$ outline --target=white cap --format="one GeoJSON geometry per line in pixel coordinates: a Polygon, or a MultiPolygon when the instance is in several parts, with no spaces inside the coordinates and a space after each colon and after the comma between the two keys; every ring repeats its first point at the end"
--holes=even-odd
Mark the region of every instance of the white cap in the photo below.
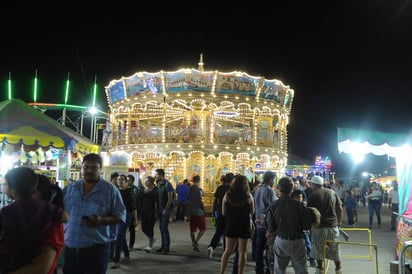
{"type": "Polygon", "coordinates": [[[324,183],[324,179],[320,176],[316,175],[312,177],[309,181],[310,182],[313,184],[322,185],[323,187],[324,183]]]}

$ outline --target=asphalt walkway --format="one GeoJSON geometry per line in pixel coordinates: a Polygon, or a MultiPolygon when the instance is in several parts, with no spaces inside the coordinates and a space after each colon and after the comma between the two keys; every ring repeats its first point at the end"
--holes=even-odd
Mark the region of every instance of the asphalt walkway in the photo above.
{"type": "MultiPolygon", "coordinates": [[[[109,269],[108,273],[113,274],[140,273],[160,274],[185,273],[219,273],[220,259],[223,249],[218,247],[214,253],[212,261],[206,257],[207,247],[213,235],[214,228],[208,218],[208,229],[199,243],[200,253],[195,253],[192,248],[189,231],[189,225],[187,222],[181,223],[170,223],[171,241],[170,253],[166,255],[159,254],[155,252],[148,253],[142,250],[147,244],[147,240],[141,230],[136,232],[136,250],[131,251],[130,255],[131,259],[128,261],[121,260],[121,268],[113,270],[109,269]]],[[[380,229],[368,230],[368,212],[367,207],[361,207],[358,218],[359,220],[355,228],[346,231],[349,235],[349,240],[347,243],[342,237],[342,251],[343,257],[342,261],[343,273],[360,273],[364,274],[375,273],[390,273],[390,263],[395,260],[396,242],[396,235],[394,231],[389,231],[390,223],[390,210],[387,205],[382,207],[382,224],[380,229]],[[369,230],[370,234],[371,243],[378,248],[369,246],[369,230]],[[378,256],[376,260],[376,250],[378,256]]],[[[255,273],[254,268],[254,263],[251,259],[251,244],[249,248],[248,260],[245,273],[255,273]]],[[[156,224],[155,231],[157,241],[154,245],[154,249],[158,248],[160,244],[159,228],[156,224]]],[[[331,262],[327,273],[335,273],[333,262],[331,262]]],[[[228,266],[227,273],[231,273],[232,263],[230,262],[228,266]]],[[[287,273],[290,274],[294,273],[293,268],[289,267],[287,273]]],[[[315,269],[309,266],[309,273],[314,273],[315,269]]],[[[344,217],[346,221],[346,213],[344,217]]],[[[60,269],[58,273],[62,273],[60,269]]]]}

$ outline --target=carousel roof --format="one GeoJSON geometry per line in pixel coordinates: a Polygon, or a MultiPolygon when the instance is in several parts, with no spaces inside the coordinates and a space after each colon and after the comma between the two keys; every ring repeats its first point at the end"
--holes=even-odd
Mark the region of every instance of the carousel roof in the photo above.
{"type": "Polygon", "coordinates": [[[97,154],[99,147],[84,136],[65,126],[38,110],[30,106],[22,100],[14,98],[0,102],[0,141],[6,144],[23,144],[26,146],[33,146],[49,147],[60,149],[68,149],[74,151],[92,152],[97,154]]]}

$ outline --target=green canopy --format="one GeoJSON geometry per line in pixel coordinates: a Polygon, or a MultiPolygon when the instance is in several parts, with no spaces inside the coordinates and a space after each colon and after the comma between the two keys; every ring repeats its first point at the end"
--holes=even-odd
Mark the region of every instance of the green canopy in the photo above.
{"type": "Polygon", "coordinates": [[[364,153],[362,154],[372,153],[376,155],[388,155],[392,157],[396,157],[396,148],[400,147],[411,142],[407,135],[393,133],[389,133],[377,131],[372,131],[360,129],[339,128],[337,129],[338,145],[338,149],[341,154],[342,152],[349,153],[364,153]]]}

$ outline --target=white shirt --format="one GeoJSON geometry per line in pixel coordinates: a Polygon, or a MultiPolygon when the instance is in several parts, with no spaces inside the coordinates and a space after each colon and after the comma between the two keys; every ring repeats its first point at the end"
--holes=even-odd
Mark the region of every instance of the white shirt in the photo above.
{"type": "Polygon", "coordinates": [[[397,188],[395,191],[395,189],[391,189],[389,192],[388,197],[392,204],[399,204],[399,199],[398,192],[397,188]]]}

